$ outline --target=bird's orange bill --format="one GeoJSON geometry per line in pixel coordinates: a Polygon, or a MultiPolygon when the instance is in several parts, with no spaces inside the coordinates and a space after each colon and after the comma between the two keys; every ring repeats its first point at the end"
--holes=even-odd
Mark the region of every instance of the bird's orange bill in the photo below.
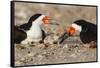
{"type": "Polygon", "coordinates": [[[44,25],[47,26],[48,26],[49,22],[49,18],[50,17],[46,16],[42,19],[44,25]]]}
{"type": "Polygon", "coordinates": [[[76,32],[75,28],[71,26],[72,27],[67,28],[67,32],[68,32],[70,36],[74,36],[75,32],[76,32]]]}
{"type": "Polygon", "coordinates": [[[45,16],[42,20],[44,25],[47,26],[49,25],[47,24],[54,25],[58,25],[60,24],[53,22],[55,23],[49,23],[49,20],[54,20],[52,19],[51,19],[47,16],[45,16]]]}

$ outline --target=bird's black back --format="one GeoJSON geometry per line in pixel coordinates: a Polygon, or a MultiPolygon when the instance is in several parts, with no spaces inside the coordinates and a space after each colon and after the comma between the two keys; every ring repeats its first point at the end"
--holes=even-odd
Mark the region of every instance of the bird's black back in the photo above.
{"type": "Polygon", "coordinates": [[[97,41],[97,25],[91,23],[84,20],[78,20],[74,22],[76,24],[82,26],[82,31],[80,33],[80,38],[83,43],[88,43],[92,41],[98,42],[97,41]]]}
{"type": "Polygon", "coordinates": [[[97,31],[97,25],[94,24],[86,21],[84,20],[78,20],[74,22],[76,24],[82,26],[82,30],[87,30],[86,28],[88,28],[88,30],[92,31],[95,32],[97,31]]]}
{"type": "Polygon", "coordinates": [[[14,42],[17,44],[21,43],[21,41],[23,41],[27,36],[27,35],[24,31],[20,29],[16,26],[14,26],[14,42]]]}
{"type": "Polygon", "coordinates": [[[43,15],[41,14],[36,14],[32,16],[31,16],[28,22],[28,23],[23,24],[19,26],[19,28],[25,30],[29,30],[32,25],[32,22],[36,20],[39,16],[43,15]]]}

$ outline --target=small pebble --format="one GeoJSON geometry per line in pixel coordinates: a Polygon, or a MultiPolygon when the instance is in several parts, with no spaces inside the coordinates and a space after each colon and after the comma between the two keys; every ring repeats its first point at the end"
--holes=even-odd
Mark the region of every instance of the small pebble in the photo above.
{"type": "Polygon", "coordinates": [[[22,64],[22,62],[18,61],[16,61],[15,64],[18,65],[22,64]]]}
{"type": "Polygon", "coordinates": [[[70,57],[76,58],[77,57],[76,54],[71,54],[70,57]]]}
{"type": "Polygon", "coordinates": [[[30,52],[31,51],[28,51],[28,55],[30,52]]]}
{"type": "Polygon", "coordinates": [[[40,44],[36,46],[39,48],[43,48],[44,49],[46,47],[45,44],[40,44]]]}
{"type": "Polygon", "coordinates": [[[36,56],[40,59],[42,59],[44,56],[40,54],[41,55],[36,56]]]}
{"type": "Polygon", "coordinates": [[[35,55],[32,53],[30,53],[26,56],[31,57],[35,55]]]}
{"type": "Polygon", "coordinates": [[[25,61],[25,58],[24,57],[19,60],[21,61],[25,61]]]}
{"type": "Polygon", "coordinates": [[[66,45],[63,45],[63,48],[68,48],[68,44],[64,44],[66,45]]]}

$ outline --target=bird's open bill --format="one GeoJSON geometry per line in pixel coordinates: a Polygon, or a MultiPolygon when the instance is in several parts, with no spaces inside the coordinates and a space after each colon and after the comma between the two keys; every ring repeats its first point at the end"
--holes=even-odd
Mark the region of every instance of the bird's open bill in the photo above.
{"type": "Polygon", "coordinates": [[[53,25],[58,25],[60,24],[53,22],[55,23],[51,23],[48,21],[53,21],[53,19],[52,19],[47,16],[45,16],[42,21],[44,22],[42,23],[46,26],[50,25],[48,24],[53,25]]]}
{"type": "Polygon", "coordinates": [[[48,26],[49,22],[49,18],[50,17],[46,16],[42,19],[44,25],[47,26],[48,26]]]}
{"type": "Polygon", "coordinates": [[[66,39],[71,36],[74,36],[76,33],[76,31],[74,27],[71,26],[66,29],[67,31],[59,37],[58,42],[59,44],[63,44],[61,43],[66,39]]]}
{"type": "Polygon", "coordinates": [[[74,27],[71,26],[67,28],[67,33],[70,35],[68,36],[73,36],[74,35],[76,31],[74,27]]]}

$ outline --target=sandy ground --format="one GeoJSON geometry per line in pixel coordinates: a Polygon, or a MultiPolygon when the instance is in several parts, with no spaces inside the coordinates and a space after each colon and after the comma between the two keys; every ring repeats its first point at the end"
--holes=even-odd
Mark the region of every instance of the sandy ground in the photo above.
{"type": "Polygon", "coordinates": [[[70,42],[60,45],[52,43],[63,33],[67,26],[68,26],[74,21],[80,19],[84,19],[93,23],[96,24],[96,7],[77,6],[65,5],[60,5],[62,6],[57,5],[53,5],[47,4],[46,5],[42,4],[38,5],[40,4],[26,3],[16,3],[15,6],[15,25],[20,25],[27,22],[31,16],[35,14],[36,13],[41,13],[50,16],[51,20],[52,18],[53,20],[49,22],[56,22],[60,24],[60,26],[50,26],[45,28],[43,29],[47,32],[45,33],[52,33],[52,35],[47,36],[45,39],[45,44],[35,43],[31,45],[26,45],[16,44],[15,47],[15,64],[16,66],[31,65],[49,64],[63,63],[80,62],[96,61],[96,48],[92,49],[87,47],[84,47],[85,44],[81,43],[79,36],[75,37],[72,37],[67,40],[67,41],[70,40],[70,42]]]}
{"type": "Polygon", "coordinates": [[[37,46],[32,45],[24,47],[19,45],[16,45],[15,52],[16,50],[15,55],[15,62],[16,66],[32,65],[47,64],[51,64],[64,63],[79,62],[83,62],[96,61],[96,49],[94,49],[86,48],[80,45],[68,46],[69,45],[59,46],[54,44],[52,45],[48,45],[48,47],[46,47],[42,44],[38,45],[35,45],[37,46]]]}

